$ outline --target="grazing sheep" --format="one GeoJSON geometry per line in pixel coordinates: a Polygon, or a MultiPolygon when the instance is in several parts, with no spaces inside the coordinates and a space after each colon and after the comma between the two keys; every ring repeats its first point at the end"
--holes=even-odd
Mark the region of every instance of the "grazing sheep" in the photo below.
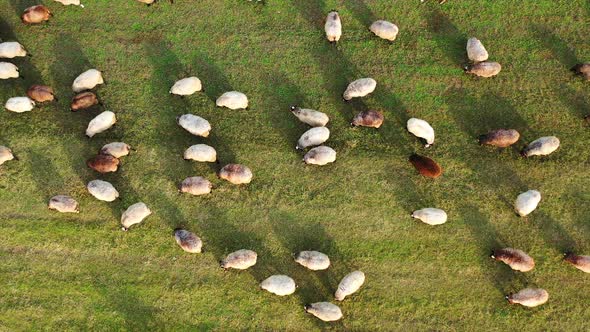
{"type": "Polygon", "coordinates": [[[317,303],[308,304],[304,306],[305,312],[309,313],[323,321],[328,322],[336,321],[342,318],[342,314],[341,310],[338,306],[328,302],[315,302],[317,303]]]}
{"type": "Polygon", "coordinates": [[[482,62],[487,60],[489,56],[487,51],[479,39],[473,37],[468,39],[466,49],[469,60],[475,63],[482,62]]]}
{"type": "Polygon", "coordinates": [[[80,110],[89,108],[100,103],[96,95],[93,92],[87,91],[78,94],[74,96],[71,103],[70,110],[73,112],[80,110]]]}
{"type": "Polygon", "coordinates": [[[91,138],[96,134],[103,132],[107,130],[113,126],[116,122],[116,117],[114,113],[110,111],[104,111],[90,121],[88,126],[86,130],[86,135],[91,138]]]}
{"type": "Polygon", "coordinates": [[[180,185],[179,191],[182,193],[187,193],[193,195],[202,195],[210,193],[213,186],[211,182],[203,177],[198,176],[196,177],[189,177],[184,180],[180,185]]]}
{"type": "Polygon", "coordinates": [[[209,122],[205,119],[201,117],[191,114],[185,114],[177,118],[177,123],[183,128],[190,133],[196,136],[208,137],[211,130],[211,126],[209,122]]]}
{"type": "Polygon", "coordinates": [[[314,110],[301,108],[297,106],[291,106],[290,110],[300,121],[309,125],[313,127],[322,127],[326,125],[329,121],[329,117],[324,113],[314,110]]]}
{"type": "Polygon", "coordinates": [[[514,270],[524,272],[530,271],[535,267],[535,263],[532,257],[527,254],[521,250],[510,248],[504,248],[502,249],[494,250],[491,256],[494,260],[501,261],[509,266],[514,270]]]}
{"type": "Polygon", "coordinates": [[[247,96],[243,93],[236,91],[229,91],[231,92],[226,92],[221,95],[216,101],[216,105],[219,107],[226,107],[233,110],[240,109],[248,109],[248,100],[247,96]]]}
{"type": "Polygon", "coordinates": [[[438,178],[442,173],[442,168],[433,160],[427,157],[418,155],[414,153],[409,159],[413,166],[418,170],[421,175],[431,178],[438,178]]]}
{"type": "Polygon", "coordinates": [[[17,159],[12,152],[13,151],[9,148],[5,146],[0,145],[0,165],[4,164],[7,160],[8,161],[17,159]]]}
{"type": "Polygon", "coordinates": [[[295,257],[295,261],[301,265],[311,270],[324,270],[330,267],[330,261],[329,257],[325,254],[317,251],[300,251],[295,257]]]}
{"type": "Polygon", "coordinates": [[[80,0],[54,0],[64,5],[76,5],[81,7],[85,7],[80,3],[80,0]]]}
{"type": "Polygon", "coordinates": [[[116,172],[120,163],[119,159],[116,158],[110,155],[99,154],[93,158],[87,160],[87,166],[92,169],[100,173],[116,172]]]}
{"type": "Polygon", "coordinates": [[[368,111],[363,111],[357,114],[353,119],[350,126],[359,126],[366,127],[379,128],[382,124],[384,120],[383,113],[377,111],[371,110],[366,110],[368,111]]]}
{"type": "Polygon", "coordinates": [[[522,290],[515,294],[510,294],[505,297],[510,304],[520,304],[527,307],[535,307],[545,303],[548,301],[549,295],[547,291],[543,289],[527,288],[522,290]]]}
{"type": "Polygon", "coordinates": [[[590,63],[580,63],[582,64],[577,64],[573,67],[571,68],[571,72],[572,71],[579,75],[583,76],[586,80],[590,80],[590,63]]]}
{"type": "Polygon", "coordinates": [[[218,177],[227,181],[233,184],[247,184],[251,182],[253,175],[251,170],[246,166],[239,164],[228,164],[223,167],[218,173],[218,177]]]}
{"type": "Polygon", "coordinates": [[[376,87],[377,83],[374,79],[370,78],[361,78],[350,83],[343,94],[343,98],[345,101],[349,101],[353,98],[362,97],[366,96],[374,91],[376,87]]]}
{"type": "Polygon", "coordinates": [[[5,79],[18,78],[20,75],[19,70],[17,66],[11,63],[7,62],[0,62],[0,79],[5,79]]]}
{"type": "Polygon", "coordinates": [[[342,35],[342,27],[341,20],[339,15],[337,11],[332,11],[328,13],[327,18],[325,24],[325,30],[326,36],[330,43],[337,43],[342,35]]]}
{"type": "Polygon", "coordinates": [[[335,293],[335,299],[338,301],[343,301],[345,297],[346,297],[358,291],[365,281],[365,274],[361,271],[353,271],[344,277],[339,284],[337,289],[335,293]]]}
{"type": "Polygon", "coordinates": [[[541,195],[539,191],[533,190],[528,191],[520,194],[517,198],[515,202],[515,210],[521,217],[525,217],[536,209],[538,205],[541,200],[541,195]]]}
{"type": "Polygon", "coordinates": [[[322,144],[328,140],[330,136],[330,132],[328,128],[324,127],[315,127],[308,130],[304,133],[302,135],[299,139],[297,144],[296,149],[304,149],[311,146],[316,146],[322,144]]]}
{"type": "Polygon", "coordinates": [[[100,200],[104,201],[111,202],[117,199],[119,195],[118,191],[114,188],[112,184],[108,182],[100,180],[91,180],[87,185],[87,189],[91,195],[100,200]]]}
{"type": "Polygon", "coordinates": [[[435,208],[425,208],[413,212],[411,215],[412,218],[415,218],[420,220],[427,224],[432,225],[440,225],[446,223],[447,219],[447,215],[445,211],[441,209],[435,208]]]}
{"type": "Polygon", "coordinates": [[[549,136],[545,137],[542,137],[532,142],[520,152],[523,157],[538,156],[548,155],[550,154],[558,149],[560,145],[560,141],[557,137],[553,136],[549,136]]]}
{"type": "Polygon", "coordinates": [[[131,149],[131,148],[128,144],[121,142],[114,142],[107,144],[102,147],[99,152],[99,154],[108,155],[110,155],[116,158],[120,158],[128,155],[131,149]]]}
{"type": "Polygon", "coordinates": [[[152,214],[152,211],[147,207],[145,203],[139,202],[132,205],[123,213],[121,218],[122,230],[126,231],[133,225],[141,223],[145,218],[152,214]]]}
{"type": "Polygon", "coordinates": [[[25,9],[21,17],[22,22],[26,24],[34,24],[41,23],[48,20],[53,15],[48,8],[42,5],[37,5],[25,9]]]}
{"type": "Polygon", "coordinates": [[[513,129],[500,129],[491,131],[486,134],[479,137],[479,145],[489,145],[498,147],[503,148],[508,147],[514,144],[519,140],[520,136],[519,132],[513,129]]]}
{"type": "Polygon", "coordinates": [[[568,253],[564,254],[564,260],[567,262],[571,264],[578,269],[586,273],[590,273],[590,256],[587,256],[577,255],[573,253],[568,253]]]}
{"type": "Polygon", "coordinates": [[[501,65],[496,62],[492,62],[487,61],[481,62],[475,64],[469,65],[465,67],[465,72],[471,74],[478,76],[488,78],[497,75],[501,70],[501,65]]]}
{"type": "Polygon", "coordinates": [[[175,239],[178,245],[185,251],[189,253],[202,253],[202,240],[197,236],[193,233],[189,231],[183,229],[177,228],[174,232],[175,239]]]}
{"type": "MultiPolygon", "coordinates": [[[[136,0],[142,3],[148,4],[147,5],[148,7],[152,5],[152,4],[157,2],[159,0],[136,0]]],[[[170,0],[171,5],[172,4],[174,3],[173,0],[170,0]]]]}
{"type": "Polygon", "coordinates": [[[72,86],[72,90],[77,93],[86,90],[91,90],[96,86],[104,83],[103,77],[101,72],[95,69],[90,69],[77,76],[73,82],[72,86]]]}
{"type": "Polygon", "coordinates": [[[231,253],[223,260],[220,263],[221,268],[226,269],[232,268],[235,269],[244,270],[249,268],[255,265],[257,261],[257,253],[251,250],[246,249],[242,249],[231,253]]]}
{"type": "Polygon", "coordinates": [[[27,91],[27,96],[34,101],[40,103],[53,101],[54,99],[56,100],[53,89],[51,87],[42,85],[32,85],[27,91]]]}
{"type": "Polygon", "coordinates": [[[3,42],[1,43],[0,44],[0,58],[6,58],[23,57],[27,55],[27,52],[23,45],[17,42],[3,42]]]}
{"type": "Polygon", "coordinates": [[[399,29],[396,25],[390,22],[383,20],[378,20],[371,24],[369,30],[377,36],[381,38],[386,40],[393,41],[396,39],[399,29]]]}
{"type": "Polygon", "coordinates": [[[5,105],[5,108],[9,111],[20,113],[30,111],[34,108],[35,104],[35,102],[29,98],[27,97],[13,97],[9,99],[8,99],[5,105]]]}
{"type": "Polygon", "coordinates": [[[172,94],[183,96],[190,95],[194,94],[194,93],[202,90],[202,85],[200,79],[196,77],[188,77],[177,81],[172,87],[169,92],[172,94]]]}
{"type": "Polygon", "coordinates": [[[293,279],[285,275],[274,275],[269,277],[260,283],[261,288],[279,296],[284,296],[289,295],[294,293],[297,287],[293,279]]]}
{"type": "Polygon", "coordinates": [[[431,146],[434,142],[435,136],[434,130],[429,123],[421,119],[412,118],[407,121],[407,130],[414,135],[425,140],[427,144],[424,146],[427,148],[431,146]]]}
{"type": "Polygon", "coordinates": [[[79,209],[78,202],[70,196],[62,195],[58,195],[51,198],[48,205],[49,209],[56,210],[62,213],[79,213],[79,209]]]}
{"type": "Polygon", "coordinates": [[[188,148],[184,153],[184,160],[193,160],[199,162],[217,162],[217,155],[216,150],[212,147],[208,145],[204,144],[197,144],[188,148]]]}
{"type": "Polygon", "coordinates": [[[336,159],[336,151],[329,147],[325,146],[321,146],[310,149],[312,150],[306,153],[303,159],[306,164],[318,165],[322,166],[335,161],[336,159]]]}

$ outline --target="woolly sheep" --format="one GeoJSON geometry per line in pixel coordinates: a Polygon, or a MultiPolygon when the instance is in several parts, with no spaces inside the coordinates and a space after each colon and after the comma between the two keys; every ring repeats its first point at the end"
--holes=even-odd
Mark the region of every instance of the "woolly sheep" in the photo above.
{"type": "Polygon", "coordinates": [[[11,63],[7,62],[0,62],[0,79],[5,79],[18,78],[20,74],[17,66],[11,63]]]}
{"type": "Polygon", "coordinates": [[[328,128],[324,127],[315,127],[308,130],[304,133],[302,135],[299,139],[297,144],[296,149],[304,149],[311,146],[316,146],[321,144],[327,141],[330,136],[330,132],[328,128]]]}
{"type": "Polygon", "coordinates": [[[99,200],[111,202],[117,199],[119,195],[118,191],[114,188],[112,184],[108,182],[100,180],[92,180],[87,184],[87,188],[90,194],[99,200]]]}
{"type": "Polygon", "coordinates": [[[20,113],[30,111],[34,108],[35,104],[35,102],[29,98],[27,97],[13,97],[9,99],[8,99],[5,105],[5,108],[9,111],[20,113]]]}
{"type": "Polygon", "coordinates": [[[467,73],[486,78],[496,76],[501,70],[501,65],[496,62],[492,62],[486,61],[484,62],[480,62],[475,64],[469,65],[465,67],[465,72],[467,73]]]}
{"type": "Polygon", "coordinates": [[[255,265],[257,261],[257,253],[251,250],[246,249],[243,249],[230,253],[225,259],[220,262],[220,266],[224,269],[228,269],[231,268],[235,269],[244,270],[249,268],[255,265]]]}
{"type": "Polygon", "coordinates": [[[335,293],[335,299],[338,301],[343,301],[345,297],[346,297],[358,291],[365,281],[365,274],[361,271],[355,271],[350,273],[343,278],[339,284],[337,289],[335,293]]]}
{"type": "Polygon", "coordinates": [[[180,185],[179,190],[182,193],[188,193],[192,195],[199,195],[210,194],[212,187],[212,183],[208,180],[202,177],[196,176],[198,177],[189,177],[184,180],[180,185]]]}
{"type": "Polygon", "coordinates": [[[322,166],[335,161],[336,159],[336,151],[329,147],[325,146],[319,146],[314,148],[313,148],[308,152],[305,155],[303,159],[306,164],[318,165],[322,166]]]}
{"type": "Polygon", "coordinates": [[[326,125],[329,121],[329,117],[324,113],[315,110],[309,109],[301,108],[297,106],[291,106],[290,110],[300,121],[309,125],[313,127],[322,127],[326,125]]]}
{"type": "MultiPolygon", "coordinates": [[[[142,3],[148,4],[147,5],[148,7],[152,5],[154,3],[158,1],[159,0],[136,0],[142,3]]],[[[172,4],[174,3],[173,0],[170,0],[171,5],[172,4]]]]}
{"type": "Polygon", "coordinates": [[[491,131],[486,134],[479,137],[479,145],[489,145],[504,148],[512,145],[518,141],[520,137],[519,132],[513,129],[500,129],[491,131]]]}
{"type": "Polygon", "coordinates": [[[177,123],[183,128],[190,133],[196,136],[208,137],[211,130],[211,126],[209,122],[205,119],[201,117],[191,114],[185,114],[177,118],[177,123]]]}
{"type": "Polygon", "coordinates": [[[0,145],[0,165],[4,164],[7,161],[13,160],[17,159],[14,155],[11,149],[5,146],[0,145]]]}
{"type": "Polygon", "coordinates": [[[246,166],[239,164],[228,164],[223,167],[218,173],[219,178],[226,180],[233,184],[247,184],[251,182],[253,175],[251,170],[246,166]]]}
{"type": "Polygon", "coordinates": [[[26,24],[35,24],[40,23],[49,19],[52,14],[48,8],[42,5],[37,5],[25,9],[21,17],[22,22],[26,24]]]}
{"type": "Polygon", "coordinates": [[[85,91],[74,96],[71,103],[70,108],[72,112],[89,108],[100,103],[95,93],[89,91],[85,91]]]}
{"type": "Polygon", "coordinates": [[[226,92],[221,95],[216,101],[216,105],[219,107],[226,107],[233,110],[240,109],[248,109],[248,100],[247,96],[243,93],[236,91],[229,91],[231,92],[226,92]]]}
{"type": "Polygon", "coordinates": [[[342,27],[341,20],[339,15],[337,11],[332,11],[328,13],[327,18],[325,24],[325,30],[326,36],[330,43],[334,43],[338,42],[342,34],[342,27]]]}
{"type": "Polygon", "coordinates": [[[407,130],[414,135],[425,140],[427,144],[424,146],[427,148],[431,146],[434,142],[435,136],[434,130],[429,123],[421,119],[414,118],[410,118],[407,122],[407,130]]]}
{"type": "Polygon", "coordinates": [[[517,271],[526,272],[531,271],[535,267],[535,263],[532,257],[531,257],[523,251],[518,249],[508,248],[504,248],[502,249],[494,250],[491,256],[494,260],[501,261],[506,264],[512,269],[517,271]]]}
{"type": "Polygon", "coordinates": [[[366,96],[374,91],[376,87],[377,83],[374,79],[370,78],[361,78],[350,83],[343,94],[343,98],[345,101],[349,101],[353,98],[366,96]]]}
{"type": "Polygon", "coordinates": [[[383,113],[377,111],[371,110],[366,110],[368,111],[363,111],[356,115],[351,122],[351,126],[359,126],[366,127],[379,128],[382,124],[384,120],[383,113]]]}
{"type": "Polygon", "coordinates": [[[517,198],[515,202],[515,210],[521,217],[525,217],[536,209],[538,205],[541,200],[541,195],[539,191],[533,190],[528,191],[520,194],[517,198]]]}
{"type": "Polygon", "coordinates": [[[80,0],[55,0],[55,1],[60,3],[64,5],[75,5],[79,6],[84,7],[80,2],[80,0]]]}
{"type": "Polygon", "coordinates": [[[17,42],[12,41],[14,42],[4,42],[0,43],[0,58],[6,58],[23,57],[27,55],[27,52],[23,45],[17,42]]]}
{"type": "Polygon", "coordinates": [[[370,27],[370,31],[380,38],[385,39],[393,42],[396,38],[399,30],[397,26],[390,22],[383,20],[378,20],[373,22],[370,27]]]}
{"type": "Polygon", "coordinates": [[[532,142],[526,147],[522,150],[521,155],[524,157],[539,156],[548,155],[557,150],[560,145],[560,141],[557,137],[553,136],[549,136],[545,137],[542,137],[532,142]]]}
{"type": "Polygon", "coordinates": [[[473,37],[468,39],[466,49],[469,60],[475,63],[482,62],[487,60],[489,55],[485,48],[479,39],[473,37]]]}
{"type": "Polygon", "coordinates": [[[586,80],[590,80],[590,63],[580,63],[582,64],[577,64],[573,67],[571,68],[571,72],[572,71],[579,75],[583,76],[586,80]]]}
{"type": "Polygon", "coordinates": [[[577,255],[573,253],[568,253],[564,254],[564,260],[567,262],[571,264],[578,269],[586,273],[590,273],[590,256],[587,256],[577,255]]]}
{"type": "Polygon", "coordinates": [[[184,153],[184,160],[193,160],[199,162],[217,162],[217,155],[216,150],[212,147],[208,145],[204,144],[196,144],[188,148],[184,153]]]}
{"type": "Polygon", "coordinates": [[[145,218],[152,214],[152,211],[148,208],[146,204],[142,202],[139,202],[132,205],[123,213],[121,218],[122,230],[126,231],[133,225],[141,223],[145,218]]]}
{"type": "Polygon", "coordinates": [[[199,78],[192,76],[194,77],[188,77],[177,81],[172,87],[169,92],[172,94],[183,96],[190,95],[194,94],[194,93],[202,90],[202,86],[201,82],[199,78]]]}
{"type": "Polygon", "coordinates": [[[88,126],[86,130],[86,134],[88,137],[92,137],[97,134],[105,131],[112,127],[116,122],[116,117],[114,113],[110,111],[104,111],[90,121],[88,126]]]}
{"type": "Polygon", "coordinates": [[[301,265],[311,270],[324,270],[330,267],[330,261],[329,257],[325,254],[317,251],[300,251],[295,257],[295,261],[301,265]]]}
{"type": "Polygon", "coordinates": [[[95,69],[90,69],[77,76],[73,82],[72,86],[72,90],[77,93],[85,90],[89,90],[100,84],[103,84],[104,82],[101,72],[95,69]]]}
{"type": "Polygon", "coordinates": [[[34,101],[40,103],[53,101],[54,99],[57,100],[55,97],[53,89],[51,87],[42,85],[32,85],[27,91],[27,96],[34,101]]]}
{"type": "Polygon", "coordinates": [[[549,295],[547,291],[543,289],[528,288],[521,290],[517,293],[508,295],[505,297],[509,302],[511,304],[520,304],[527,307],[535,307],[543,304],[548,301],[549,295]]]}
{"type": "Polygon", "coordinates": [[[121,142],[113,142],[105,145],[100,149],[99,154],[108,155],[110,155],[116,158],[120,158],[128,155],[131,149],[131,148],[128,144],[121,142]]]}
{"type": "Polygon", "coordinates": [[[427,157],[415,154],[410,156],[409,160],[412,164],[419,172],[422,175],[431,178],[438,178],[442,173],[442,168],[433,160],[427,157]]]}
{"type": "Polygon", "coordinates": [[[120,163],[119,159],[116,158],[110,155],[99,154],[93,158],[87,160],[87,166],[92,169],[100,173],[116,172],[120,163]]]}
{"type": "Polygon", "coordinates": [[[202,253],[202,240],[197,236],[193,233],[189,231],[182,229],[178,228],[174,230],[174,236],[177,243],[183,250],[189,253],[202,253]]]}
{"type": "Polygon", "coordinates": [[[285,275],[273,275],[264,280],[260,284],[261,288],[279,296],[284,296],[289,295],[294,293],[297,287],[293,279],[285,275]]]}
{"type": "Polygon", "coordinates": [[[440,225],[446,223],[447,219],[447,215],[445,211],[441,209],[435,208],[425,208],[413,212],[411,215],[412,218],[418,219],[427,224],[432,225],[440,225]]]}
{"type": "Polygon", "coordinates": [[[319,319],[323,321],[328,322],[336,321],[342,318],[342,314],[341,310],[337,305],[327,302],[315,302],[317,303],[308,304],[304,306],[305,311],[311,314],[319,319]]]}
{"type": "Polygon", "coordinates": [[[62,213],[79,213],[79,209],[78,202],[70,196],[62,195],[58,195],[51,198],[48,205],[49,209],[55,210],[62,213]]]}

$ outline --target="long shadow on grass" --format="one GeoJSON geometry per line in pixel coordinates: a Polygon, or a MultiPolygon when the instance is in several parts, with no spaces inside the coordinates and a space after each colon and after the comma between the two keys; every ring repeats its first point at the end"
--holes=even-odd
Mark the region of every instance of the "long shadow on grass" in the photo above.
{"type": "Polygon", "coordinates": [[[192,69],[198,77],[202,80],[204,92],[213,103],[215,103],[218,97],[225,92],[234,91],[234,88],[232,87],[223,71],[215,63],[215,61],[205,54],[200,52],[193,53],[192,69]]]}
{"type": "Polygon", "coordinates": [[[42,3],[38,0],[8,0],[9,4],[10,3],[14,10],[16,15],[18,15],[18,17],[20,17],[26,8],[37,5],[38,5],[42,3]]]}
{"type": "Polygon", "coordinates": [[[448,17],[447,15],[440,10],[438,5],[433,1],[424,7],[424,11],[428,30],[432,33],[434,40],[440,49],[444,52],[451,62],[462,67],[466,62],[466,54],[465,47],[467,40],[466,35],[459,30],[457,28],[448,17]]]}
{"type": "Polygon", "coordinates": [[[356,0],[354,1],[344,1],[344,6],[352,12],[356,19],[360,21],[368,29],[373,22],[377,20],[376,16],[374,14],[366,4],[364,0],[356,0]]]}
{"type": "Polygon", "coordinates": [[[44,148],[33,148],[28,152],[27,161],[29,164],[29,171],[36,186],[36,195],[39,195],[42,200],[38,200],[38,204],[41,206],[46,205],[51,197],[58,194],[66,194],[68,193],[52,192],[47,190],[56,187],[63,187],[65,183],[63,179],[60,175],[54,163],[47,155],[46,151],[51,150],[44,148]]]}
{"type": "Polygon", "coordinates": [[[568,70],[576,64],[580,63],[580,61],[576,56],[574,51],[563,39],[558,36],[548,27],[538,24],[533,24],[530,29],[535,38],[546,48],[552,51],[554,55],[562,64],[568,70]]]}

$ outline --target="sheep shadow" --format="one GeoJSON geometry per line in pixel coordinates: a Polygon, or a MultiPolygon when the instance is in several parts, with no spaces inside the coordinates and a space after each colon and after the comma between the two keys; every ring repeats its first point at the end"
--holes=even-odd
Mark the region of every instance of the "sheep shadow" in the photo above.
{"type": "Polygon", "coordinates": [[[565,106],[569,109],[571,114],[576,118],[584,119],[586,117],[590,114],[590,104],[586,100],[586,94],[582,92],[575,91],[564,84],[562,84],[557,87],[555,87],[555,91],[558,97],[565,106]]]}
{"type": "Polygon", "coordinates": [[[568,70],[581,61],[576,57],[575,52],[563,39],[556,35],[554,31],[547,27],[539,24],[531,24],[530,30],[533,35],[542,45],[553,53],[554,57],[558,59],[568,70]]]}
{"type": "Polygon", "coordinates": [[[39,0],[8,0],[8,1],[14,10],[17,16],[19,17],[23,14],[24,10],[32,6],[33,6],[41,4],[39,0]]]}
{"type": "Polygon", "coordinates": [[[344,5],[348,10],[352,12],[354,17],[360,22],[368,29],[371,24],[377,20],[377,18],[375,15],[366,4],[364,0],[358,0],[354,1],[344,1],[344,5]]]}
{"type": "Polygon", "coordinates": [[[29,165],[29,170],[36,187],[36,194],[41,196],[44,201],[38,201],[39,205],[46,205],[51,197],[57,194],[53,192],[48,192],[48,188],[62,187],[64,183],[63,179],[60,175],[54,163],[47,155],[43,149],[31,148],[28,152],[28,156],[27,161],[29,165]]]}
{"type": "Polygon", "coordinates": [[[197,52],[192,62],[191,69],[196,71],[195,73],[203,82],[203,91],[212,102],[215,103],[218,97],[226,92],[235,90],[229,82],[223,71],[215,64],[214,60],[205,54],[200,52],[197,52]]]}
{"type": "Polygon", "coordinates": [[[457,28],[448,17],[448,16],[439,9],[438,4],[426,4],[425,17],[427,25],[427,28],[431,33],[437,45],[445,53],[449,60],[458,66],[463,67],[466,63],[466,52],[465,47],[467,40],[467,36],[459,30],[457,28]]]}

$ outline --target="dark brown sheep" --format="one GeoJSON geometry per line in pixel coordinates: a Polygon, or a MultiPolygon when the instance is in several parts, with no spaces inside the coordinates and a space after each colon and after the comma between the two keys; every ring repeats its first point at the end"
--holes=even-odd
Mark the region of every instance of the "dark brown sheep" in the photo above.
{"type": "Polygon", "coordinates": [[[510,248],[504,248],[502,249],[494,250],[491,256],[494,260],[501,261],[509,266],[514,270],[524,272],[530,271],[535,267],[535,263],[532,257],[527,254],[521,250],[510,248]]]}
{"type": "Polygon", "coordinates": [[[87,161],[87,166],[96,171],[100,173],[114,172],[117,171],[120,161],[116,158],[110,155],[104,155],[100,154],[95,157],[87,161]]]}
{"type": "Polygon", "coordinates": [[[89,108],[95,105],[99,104],[99,102],[97,96],[92,92],[87,91],[85,92],[80,93],[73,97],[71,105],[71,111],[75,112],[76,111],[89,108]]]}
{"type": "Polygon", "coordinates": [[[489,145],[504,148],[512,145],[518,141],[520,137],[519,132],[513,129],[500,129],[494,130],[486,134],[479,137],[479,145],[489,145]]]}
{"type": "Polygon", "coordinates": [[[579,75],[583,76],[586,80],[590,80],[590,63],[580,63],[582,64],[577,64],[573,67],[571,68],[571,72],[572,71],[579,75]]]}
{"type": "Polygon", "coordinates": [[[408,159],[412,164],[418,171],[422,175],[431,178],[435,178],[439,177],[442,173],[442,168],[433,160],[427,157],[414,154],[408,159]]]}
{"type": "Polygon", "coordinates": [[[27,96],[36,102],[49,102],[54,100],[58,100],[55,98],[53,89],[51,87],[42,85],[32,85],[27,91],[27,96]]]}
{"type": "Polygon", "coordinates": [[[378,128],[381,126],[384,120],[383,113],[372,110],[368,110],[358,113],[353,119],[351,123],[352,126],[358,126],[378,128]]]}
{"type": "Polygon", "coordinates": [[[25,9],[21,17],[22,22],[26,24],[35,24],[43,22],[48,20],[52,15],[48,8],[42,5],[37,5],[25,9]]]}
{"type": "Polygon", "coordinates": [[[586,273],[590,273],[590,256],[587,256],[577,255],[573,253],[566,253],[564,256],[564,260],[569,263],[571,264],[578,269],[586,273]]]}

